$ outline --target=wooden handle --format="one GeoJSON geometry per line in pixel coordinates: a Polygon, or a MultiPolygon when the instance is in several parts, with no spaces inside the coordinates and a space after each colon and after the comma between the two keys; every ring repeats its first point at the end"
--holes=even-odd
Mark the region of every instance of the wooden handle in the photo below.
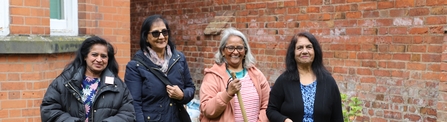
{"type": "MultiPolygon", "coordinates": [[[[248,122],[248,121],[244,105],[242,99],[240,92],[241,91],[237,91],[237,94],[236,92],[238,99],[238,100],[243,117],[244,121],[244,122],[248,122]]],[[[231,75],[233,79],[236,79],[236,75],[235,72],[231,72],[231,75]]]]}

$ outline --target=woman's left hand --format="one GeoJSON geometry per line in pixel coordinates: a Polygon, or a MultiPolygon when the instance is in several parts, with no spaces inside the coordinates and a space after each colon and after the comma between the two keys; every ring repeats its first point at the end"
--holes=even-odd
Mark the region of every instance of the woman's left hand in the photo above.
{"type": "Polygon", "coordinates": [[[184,95],[181,89],[176,85],[170,86],[172,85],[168,85],[166,86],[167,92],[170,98],[178,100],[182,100],[184,95]]]}

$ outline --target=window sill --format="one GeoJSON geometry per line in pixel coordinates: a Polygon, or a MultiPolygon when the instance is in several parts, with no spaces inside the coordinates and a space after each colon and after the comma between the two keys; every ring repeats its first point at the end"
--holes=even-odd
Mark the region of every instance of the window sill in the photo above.
{"type": "Polygon", "coordinates": [[[75,52],[80,46],[83,41],[90,36],[41,36],[31,35],[33,36],[25,35],[11,35],[9,36],[0,36],[0,54],[53,54],[60,53],[75,52]]]}

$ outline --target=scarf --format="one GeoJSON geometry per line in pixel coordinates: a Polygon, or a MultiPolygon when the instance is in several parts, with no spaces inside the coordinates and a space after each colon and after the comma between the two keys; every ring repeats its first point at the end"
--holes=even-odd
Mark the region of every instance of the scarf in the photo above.
{"type": "Polygon", "coordinates": [[[148,46],[147,48],[149,52],[144,52],[144,55],[148,58],[155,64],[162,67],[159,69],[164,73],[166,74],[167,72],[169,61],[169,60],[172,56],[172,53],[169,45],[167,45],[165,52],[165,54],[164,59],[160,59],[155,51],[148,46]]]}

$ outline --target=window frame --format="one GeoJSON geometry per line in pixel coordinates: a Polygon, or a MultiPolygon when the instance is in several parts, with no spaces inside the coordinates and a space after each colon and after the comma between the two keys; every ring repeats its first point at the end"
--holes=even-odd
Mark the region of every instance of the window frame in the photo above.
{"type": "Polygon", "coordinates": [[[0,28],[3,28],[0,31],[0,36],[5,36],[9,35],[10,31],[9,26],[10,22],[8,21],[10,20],[9,13],[9,0],[0,0],[0,18],[5,18],[0,20],[0,28]]]}
{"type": "Polygon", "coordinates": [[[77,36],[78,34],[78,0],[64,0],[63,4],[64,12],[64,16],[62,20],[56,19],[51,19],[50,17],[50,31],[51,29],[50,35],[53,36],[77,36]]]}

